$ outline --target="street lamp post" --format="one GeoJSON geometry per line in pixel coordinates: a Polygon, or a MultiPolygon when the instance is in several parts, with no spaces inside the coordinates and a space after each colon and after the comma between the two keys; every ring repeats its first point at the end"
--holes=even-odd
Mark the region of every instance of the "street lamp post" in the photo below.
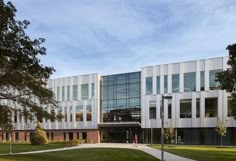
{"type": "Polygon", "coordinates": [[[161,161],[164,161],[164,99],[172,99],[172,96],[166,96],[162,95],[162,99],[161,110],[161,161]]]}

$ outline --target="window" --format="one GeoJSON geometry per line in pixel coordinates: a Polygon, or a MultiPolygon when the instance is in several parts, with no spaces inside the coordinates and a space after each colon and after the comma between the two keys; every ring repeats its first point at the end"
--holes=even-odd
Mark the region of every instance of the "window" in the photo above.
{"type": "Polygon", "coordinates": [[[82,132],[82,139],[86,141],[87,141],[87,132],[82,132]]]}
{"type": "Polygon", "coordinates": [[[194,72],[190,72],[192,73],[184,73],[184,92],[189,92],[196,91],[196,73],[194,72]]]}
{"type": "Polygon", "coordinates": [[[228,97],[228,115],[229,117],[234,116],[236,116],[236,98],[230,97],[228,97]]]}
{"type": "Polygon", "coordinates": [[[146,77],[146,95],[151,95],[152,93],[152,77],[146,77]]]}
{"type": "Polygon", "coordinates": [[[168,76],[166,74],[164,77],[164,93],[168,93],[168,76]]]}
{"type": "Polygon", "coordinates": [[[160,76],[157,76],[156,79],[156,90],[157,94],[160,94],[160,76]]]}
{"type": "Polygon", "coordinates": [[[171,119],[172,117],[172,100],[168,100],[168,119],[171,119]]]}
{"type": "Polygon", "coordinates": [[[58,122],[62,122],[62,114],[63,116],[62,111],[62,107],[58,107],[58,116],[59,114],[58,122]]]}
{"type": "Polygon", "coordinates": [[[71,100],[70,99],[70,86],[67,86],[67,101],[71,100]]]}
{"type": "Polygon", "coordinates": [[[199,118],[200,116],[200,98],[197,98],[196,101],[196,118],[199,118]]]}
{"type": "Polygon", "coordinates": [[[218,107],[218,101],[217,103],[218,99],[216,98],[206,98],[205,101],[205,115],[206,119],[208,117],[217,117],[218,107]]]}
{"type": "Polygon", "coordinates": [[[59,102],[60,98],[60,87],[57,87],[57,99],[59,102]]]}
{"type": "Polygon", "coordinates": [[[79,132],[75,133],[78,134],[76,136],[78,137],[76,137],[78,141],[80,139],[79,134],[79,132]]]}
{"type": "Polygon", "coordinates": [[[65,142],[66,140],[66,132],[63,133],[64,139],[65,142]]]}
{"type": "Polygon", "coordinates": [[[182,99],[184,100],[180,100],[180,118],[191,118],[192,114],[191,107],[192,107],[192,103],[191,99],[182,99]]]}
{"type": "Polygon", "coordinates": [[[76,121],[83,121],[83,105],[78,105],[80,106],[76,106],[76,121]]]}
{"type": "Polygon", "coordinates": [[[92,112],[91,105],[87,105],[86,107],[86,111],[87,121],[91,121],[93,119],[91,118],[92,112]]]}
{"type": "Polygon", "coordinates": [[[69,140],[73,140],[73,132],[69,132],[69,140]]]}
{"type": "Polygon", "coordinates": [[[78,85],[73,85],[73,100],[77,100],[78,98],[78,85]]]}
{"type": "Polygon", "coordinates": [[[19,133],[17,131],[15,134],[15,141],[18,141],[19,139],[19,133]]]}
{"type": "Polygon", "coordinates": [[[149,115],[150,119],[156,119],[156,101],[150,101],[149,104],[149,115]]]}
{"type": "Polygon", "coordinates": [[[64,117],[66,123],[67,121],[67,107],[64,107],[64,117]]]}
{"type": "Polygon", "coordinates": [[[93,82],[91,85],[91,90],[92,98],[94,98],[95,94],[95,84],[93,82]]]}
{"type": "Polygon", "coordinates": [[[200,90],[203,91],[205,90],[205,71],[201,71],[200,74],[200,90]]]}
{"type": "Polygon", "coordinates": [[[70,107],[70,122],[72,122],[73,118],[73,110],[71,105],[70,107]]]}
{"type": "Polygon", "coordinates": [[[222,71],[220,70],[213,70],[209,71],[209,89],[212,90],[217,90],[219,86],[219,82],[215,81],[216,77],[216,73],[222,71]]]}
{"type": "Polygon", "coordinates": [[[62,86],[62,101],[66,100],[65,99],[65,88],[66,87],[62,86]]]}
{"type": "Polygon", "coordinates": [[[55,133],[51,132],[51,141],[55,140],[54,139],[54,134],[55,133]]]}
{"type": "Polygon", "coordinates": [[[47,139],[49,139],[49,132],[47,132],[46,135],[47,135],[47,139]]]}
{"type": "Polygon", "coordinates": [[[88,84],[81,84],[81,99],[84,100],[88,99],[89,95],[88,88],[88,84]]]}
{"type": "Polygon", "coordinates": [[[179,74],[173,74],[172,77],[172,93],[176,93],[179,92],[179,74]]]}

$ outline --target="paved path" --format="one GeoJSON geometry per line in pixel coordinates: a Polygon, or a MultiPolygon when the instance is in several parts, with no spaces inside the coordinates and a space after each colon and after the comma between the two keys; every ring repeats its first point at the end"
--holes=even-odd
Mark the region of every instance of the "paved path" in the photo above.
{"type": "MultiPolygon", "coordinates": [[[[25,152],[17,153],[13,153],[12,155],[32,154],[50,152],[60,151],[76,149],[89,148],[120,148],[137,149],[143,151],[155,157],[160,159],[161,157],[161,150],[155,149],[148,146],[144,144],[138,144],[137,148],[136,146],[135,148],[133,144],[122,144],[116,143],[118,144],[108,143],[102,143],[98,144],[82,144],[78,146],[65,148],[55,149],[44,150],[38,151],[25,152]]],[[[181,157],[165,152],[164,153],[164,157],[165,161],[196,161],[190,159],[181,157]]],[[[4,154],[0,154],[1,155],[3,155],[4,154]]]]}

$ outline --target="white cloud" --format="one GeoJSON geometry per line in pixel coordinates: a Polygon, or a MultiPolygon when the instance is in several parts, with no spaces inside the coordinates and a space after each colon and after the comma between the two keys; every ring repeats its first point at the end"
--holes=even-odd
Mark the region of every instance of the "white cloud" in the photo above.
{"type": "Polygon", "coordinates": [[[140,70],[141,66],[160,64],[174,62],[226,55],[225,47],[230,44],[235,42],[236,12],[236,2],[233,0],[224,1],[220,0],[181,1],[163,0],[102,0],[97,1],[91,0],[72,0],[68,1],[62,0],[42,0],[38,1],[26,0],[11,0],[18,10],[17,16],[21,19],[27,19],[31,20],[30,33],[33,37],[45,37],[47,41],[45,45],[48,50],[48,55],[42,59],[46,64],[53,65],[57,70],[53,77],[58,77],[88,73],[94,73],[109,74],[140,70]]]}

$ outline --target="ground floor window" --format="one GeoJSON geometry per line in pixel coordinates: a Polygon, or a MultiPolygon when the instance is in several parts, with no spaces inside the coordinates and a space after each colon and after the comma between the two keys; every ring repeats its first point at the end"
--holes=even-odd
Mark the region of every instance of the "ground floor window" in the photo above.
{"type": "Polygon", "coordinates": [[[15,132],[15,141],[18,141],[19,139],[19,133],[17,132],[15,132]]]}
{"type": "Polygon", "coordinates": [[[63,133],[64,141],[66,141],[66,132],[63,133]]]}
{"type": "Polygon", "coordinates": [[[80,139],[79,134],[79,132],[77,132],[77,140],[79,140],[80,139]]]}
{"type": "Polygon", "coordinates": [[[83,132],[82,135],[82,139],[86,141],[87,139],[87,132],[83,132]]]}
{"type": "Polygon", "coordinates": [[[73,140],[73,132],[69,132],[69,140],[73,140]]]}

